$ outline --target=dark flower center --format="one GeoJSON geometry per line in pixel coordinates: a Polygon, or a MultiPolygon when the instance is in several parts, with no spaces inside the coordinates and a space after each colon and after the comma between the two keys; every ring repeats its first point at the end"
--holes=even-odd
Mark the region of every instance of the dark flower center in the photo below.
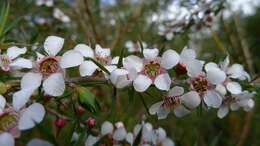
{"type": "Polygon", "coordinates": [[[45,58],[40,62],[39,69],[42,74],[47,75],[58,72],[60,69],[59,63],[57,59],[53,57],[47,57],[45,58]]]}
{"type": "Polygon", "coordinates": [[[209,84],[207,80],[204,76],[198,76],[200,77],[196,77],[196,78],[192,80],[191,85],[192,83],[192,86],[195,90],[196,91],[200,94],[203,94],[208,90],[209,84]]]}
{"type": "Polygon", "coordinates": [[[161,68],[159,63],[155,61],[150,61],[150,62],[144,65],[144,74],[145,74],[150,77],[153,78],[159,75],[160,73],[160,68],[161,68]]]}
{"type": "Polygon", "coordinates": [[[15,127],[16,126],[17,126],[18,119],[18,115],[14,112],[6,112],[8,113],[3,113],[0,117],[0,132],[5,132],[15,127]]]}
{"type": "Polygon", "coordinates": [[[175,108],[175,107],[180,105],[181,103],[180,96],[165,96],[163,100],[163,102],[161,106],[164,108],[168,109],[172,109],[175,108]]]}

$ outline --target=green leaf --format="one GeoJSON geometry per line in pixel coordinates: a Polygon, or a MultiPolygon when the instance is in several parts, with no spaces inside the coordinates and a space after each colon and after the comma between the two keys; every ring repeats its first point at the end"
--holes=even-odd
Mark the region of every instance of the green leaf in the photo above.
{"type": "Polygon", "coordinates": [[[123,62],[124,52],[125,48],[122,48],[120,54],[119,60],[117,66],[118,67],[122,67],[123,66],[123,62]]]}
{"type": "Polygon", "coordinates": [[[76,88],[79,96],[79,100],[80,104],[91,112],[95,112],[96,110],[96,99],[95,95],[90,92],[87,88],[80,86],[79,86],[76,88]]]}
{"type": "Polygon", "coordinates": [[[9,3],[5,4],[7,5],[3,5],[2,9],[1,7],[0,22],[0,36],[2,36],[4,32],[5,24],[6,24],[9,13],[9,9],[10,9],[9,3]]]}
{"type": "Polygon", "coordinates": [[[67,123],[60,131],[57,138],[58,140],[59,145],[62,146],[70,146],[71,144],[71,140],[76,124],[74,123],[67,123]]]}

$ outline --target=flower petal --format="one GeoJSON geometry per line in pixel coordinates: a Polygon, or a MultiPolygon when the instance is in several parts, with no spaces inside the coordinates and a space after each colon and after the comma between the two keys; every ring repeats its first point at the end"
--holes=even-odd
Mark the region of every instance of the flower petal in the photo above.
{"type": "Polygon", "coordinates": [[[108,134],[112,133],[114,128],[112,123],[111,123],[107,121],[106,121],[102,124],[101,129],[101,133],[103,136],[108,134]]]}
{"type": "Polygon", "coordinates": [[[143,92],[148,89],[151,84],[152,84],[152,80],[148,77],[144,75],[138,75],[135,80],[134,79],[133,85],[136,91],[141,92],[143,92]]]}
{"type": "Polygon", "coordinates": [[[126,141],[131,145],[132,145],[134,141],[134,137],[132,133],[128,133],[126,136],[126,141]]]}
{"type": "Polygon", "coordinates": [[[185,106],[186,106],[191,109],[193,109],[200,105],[201,100],[199,95],[198,93],[194,91],[191,91],[183,95],[181,99],[185,106]]]}
{"type": "Polygon", "coordinates": [[[213,62],[210,62],[206,64],[204,68],[205,68],[206,72],[207,72],[212,69],[219,69],[218,65],[217,64],[213,62]]]}
{"type": "Polygon", "coordinates": [[[159,89],[162,90],[166,90],[167,92],[170,88],[171,83],[171,79],[168,73],[164,73],[166,74],[162,74],[156,77],[154,81],[155,86],[159,89]]]}
{"type": "Polygon", "coordinates": [[[211,91],[207,91],[206,95],[204,97],[204,102],[205,102],[207,106],[215,108],[221,107],[220,106],[222,103],[222,97],[216,92],[212,90],[211,91]]]}
{"type": "Polygon", "coordinates": [[[227,90],[232,94],[240,94],[242,92],[242,88],[239,83],[235,82],[228,82],[226,86],[227,90]]]}
{"type": "Polygon", "coordinates": [[[195,77],[201,74],[202,73],[203,63],[201,61],[197,60],[191,60],[186,64],[187,74],[191,77],[195,77]]]}
{"type": "Polygon", "coordinates": [[[19,111],[22,107],[26,104],[33,93],[35,89],[27,88],[23,89],[22,89],[19,91],[14,93],[12,99],[12,104],[15,110],[19,111]]]}
{"type": "Polygon", "coordinates": [[[222,105],[224,106],[221,106],[218,110],[217,115],[221,120],[223,118],[228,114],[229,110],[228,106],[222,105]]]}
{"type": "Polygon", "coordinates": [[[49,95],[54,96],[61,96],[64,92],[65,88],[65,84],[63,75],[60,73],[56,73],[51,75],[45,80],[44,80],[43,84],[43,88],[45,92],[49,95]]]}
{"type": "Polygon", "coordinates": [[[1,95],[0,96],[0,115],[1,115],[5,107],[6,103],[6,99],[1,95]]]}
{"type": "Polygon", "coordinates": [[[179,96],[183,94],[184,92],[184,88],[179,86],[177,86],[173,87],[169,92],[168,95],[171,96],[179,96]]]}
{"type": "Polygon", "coordinates": [[[184,64],[187,64],[189,60],[195,59],[196,57],[196,52],[192,49],[188,49],[186,46],[182,51],[180,55],[180,62],[184,64]]]}
{"type": "Polygon", "coordinates": [[[70,50],[68,51],[62,55],[60,62],[60,66],[63,68],[68,68],[78,66],[83,63],[84,60],[83,55],[81,55],[78,51],[72,50],[70,50]]]}
{"type": "Polygon", "coordinates": [[[25,111],[21,113],[21,116],[19,120],[18,127],[21,130],[25,130],[33,128],[34,126],[42,121],[45,115],[45,110],[43,106],[44,105],[42,105],[38,103],[33,103],[33,104],[29,106],[29,107],[25,109],[25,111]]]}
{"type": "Polygon", "coordinates": [[[97,44],[95,48],[95,53],[98,57],[107,58],[105,57],[110,57],[111,55],[111,50],[108,48],[103,48],[99,45],[97,44]]]}
{"type": "Polygon", "coordinates": [[[44,50],[51,56],[56,56],[60,51],[62,48],[64,43],[64,39],[60,37],[54,36],[48,36],[45,41],[44,44],[44,50]]]}
{"type": "Polygon", "coordinates": [[[47,141],[40,139],[36,138],[31,139],[29,142],[28,142],[26,146],[54,146],[52,144],[47,141]]]}
{"type": "Polygon", "coordinates": [[[93,75],[93,74],[96,70],[98,67],[96,64],[91,61],[85,61],[80,65],[79,72],[80,70],[80,75],[83,76],[89,76],[93,75]]]}
{"type": "Polygon", "coordinates": [[[172,50],[168,50],[164,52],[162,56],[161,62],[161,66],[166,69],[170,69],[177,65],[180,59],[180,57],[178,53],[176,51],[172,50]]]}
{"type": "Polygon", "coordinates": [[[174,115],[175,113],[176,117],[180,117],[179,118],[184,116],[190,113],[190,111],[183,106],[181,105],[174,108],[174,115]]]}
{"type": "Polygon", "coordinates": [[[143,54],[145,59],[152,59],[157,57],[159,53],[159,50],[156,48],[152,49],[145,49],[143,50],[143,54]]]}
{"type": "Polygon", "coordinates": [[[126,57],[123,62],[123,64],[124,68],[129,69],[133,68],[136,69],[137,73],[138,72],[142,71],[143,67],[143,60],[140,58],[134,55],[129,55],[131,56],[126,57]]]}
{"type": "Polygon", "coordinates": [[[10,133],[4,132],[5,133],[1,133],[0,136],[0,145],[3,146],[15,146],[15,142],[14,138],[10,133]]]}
{"type": "Polygon", "coordinates": [[[119,62],[120,57],[118,56],[117,56],[112,59],[110,64],[117,65],[119,62]]]}
{"type": "Polygon", "coordinates": [[[36,89],[41,85],[42,75],[40,73],[36,73],[28,72],[30,73],[26,73],[23,77],[21,81],[21,89],[36,89]]]}
{"type": "Polygon", "coordinates": [[[158,102],[154,104],[149,108],[149,113],[152,115],[156,115],[154,114],[158,113],[159,109],[161,106],[163,102],[164,101],[159,101],[161,102],[158,102]]]}
{"type": "Polygon", "coordinates": [[[233,64],[232,66],[228,68],[227,72],[228,76],[229,74],[231,78],[243,80],[247,79],[250,80],[250,77],[248,73],[246,72],[241,64],[233,64]]]}
{"type": "Polygon", "coordinates": [[[90,134],[85,142],[85,146],[94,146],[94,144],[98,142],[99,138],[91,135],[90,134]]]}
{"type": "Polygon", "coordinates": [[[16,58],[22,54],[25,54],[27,50],[24,46],[24,48],[19,48],[15,46],[8,48],[7,51],[7,56],[12,60],[16,58]]]}
{"type": "Polygon", "coordinates": [[[211,70],[207,71],[207,78],[209,81],[211,83],[216,85],[224,82],[226,78],[226,75],[224,71],[223,73],[223,71],[219,69],[213,68],[214,69],[209,69],[211,70]]]}
{"type": "Polygon", "coordinates": [[[117,69],[113,71],[112,70],[110,77],[110,79],[113,85],[115,85],[116,88],[123,88],[129,85],[132,81],[128,76],[129,72],[127,70],[123,69],[117,69]]]}
{"type": "Polygon", "coordinates": [[[124,140],[127,134],[126,129],[123,127],[119,127],[121,128],[118,128],[114,131],[113,138],[114,139],[118,141],[120,141],[124,140]]]}
{"type": "Polygon", "coordinates": [[[215,89],[216,91],[220,93],[220,94],[224,96],[224,94],[225,96],[227,92],[225,86],[221,84],[218,84],[215,89]]]}
{"type": "Polygon", "coordinates": [[[32,62],[30,60],[23,58],[19,58],[15,60],[9,65],[12,67],[27,68],[32,68],[32,62]]]}
{"type": "Polygon", "coordinates": [[[165,138],[162,143],[162,146],[175,146],[174,142],[169,138],[165,138]]]}
{"type": "Polygon", "coordinates": [[[78,51],[85,57],[95,58],[94,57],[94,53],[93,49],[89,46],[84,44],[79,44],[75,46],[74,49],[74,50],[78,51]]]}

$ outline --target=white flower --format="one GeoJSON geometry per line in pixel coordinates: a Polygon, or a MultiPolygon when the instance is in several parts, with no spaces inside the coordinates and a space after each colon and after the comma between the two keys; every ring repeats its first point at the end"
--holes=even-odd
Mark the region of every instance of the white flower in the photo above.
{"type": "Polygon", "coordinates": [[[152,105],[149,110],[150,114],[155,115],[153,114],[157,114],[159,120],[160,119],[165,119],[172,110],[177,117],[182,117],[191,112],[189,111],[195,108],[200,104],[201,100],[198,93],[194,91],[190,91],[190,92],[184,94],[184,90],[182,87],[176,86],[170,90],[167,96],[163,97],[163,100],[152,105]]]}
{"type": "Polygon", "coordinates": [[[1,128],[0,133],[0,145],[7,146],[13,146],[14,144],[14,137],[19,137],[20,133],[20,131],[25,130],[27,130],[33,128],[36,124],[40,123],[43,119],[45,114],[45,110],[43,106],[41,104],[37,103],[33,103],[33,104],[26,108],[21,110],[22,111],[16,111],[11,107],[8,108],[4,110],[2,114],[0,114],[0,119],[1,123],[0,124],[1,128]],[[5,119],[6,120],[1,120],[1,119],[5,119]]]}
{"type": "Polygon", "coordinates": [[[66,15],[65,16],[64,12],[62,12],[59,8],[55,8],[53,12],[53,14],[54,18],[55,18],[63,22],[64,23],[69,23],[70,22],[70,18],[66,15]]]}
{"type": "MultiPolygon", "coordinates": [[[[129,50],[127,51],[131,53],[137,52],[141,52],[141,47],[139,43],[138,42],[128,41],[125,43],[125,47],[129,50]]],[[[144,42],[142,42],[142,45],[144,49],[147,48],[147,44],[144,42]]]]}
{"type": "Polygon", "coordinates": [[[220,69],[218,68],[207,68],[207,66],[205,66],[206,73],[202,71],[203,63],[201,62],[199,63],[195,63],[193,64],[193,68],[188,75],[190,76],[190,78],[188,82],[190,83],[192,89],[197,92],[209,108],[210,107],[217,108],[221,105],[223,98],[222,100],[222,96],[218,89],[225,82],[226,78],[226,73],[220,69]]]}
{"type": "MultiPolygon", "coordinates": [[[[117,68],[116,65],[118,62],[119,57],[116,57],[112,59],[111,54],[111,50],[108,48],[101,48],[101,46],[96,44],[95,51],[94,51],[88,46],[84,44],[78,44],[78,45],[74,47],[74,49],[67,52],[62,56],[61,61],[61,66],[65,68],[72,67],[80,65],[79,69],[81,77],[82,76],[89,76],[93,75],[96,70],[100,70],[99,68],[93,61],[89,60],[81,61],[81,63],[79,64],[72,64],[71,60],[75,60],[79,58],[82,60],[83,57],[95,59],[97,61],[102,65],[110,72],[117,68]],[[77,54],[80,53],[80,55],[77,54]]],[[[103,72],[106,77],[107,77],[107,73],[103,72]]]]}
{"type": "Polygon", "coordinates": [[[26,146],[54,146],[52,144],[47,141],[41,139],[35,138],[33,139],[32,139],[28,142],[26,146]]]}
{"type": "Polygon", "coordinates": [[[27,49],[25,48],[19,48],[15,46],[14,46],[7,49],[7,53],[5,54],[0,54],[0,68],[4,71],[8,71],[12,68],[32,68],[32,62],[30,60],[20,57],[19,56],[26,53],[27,49]]]}
{"type": "Polygon", "coordinates": [[[137,77],[133,80],[133,85],[136,91],[141,92],[143,92],[148,89],[151,84],[154,84],[158,89],[163,90],[169,90],[171,82],[171,78],[167,72],[167,70],[173,68],[179,61],[179,55],[173,50],[168,50],[163,53],[162,57],[158,57],[159,51],[158,49],[144,49],[143,53],[144,57],[144,59],[142,59],[136,56],[132,55],[129,56],[125,58],[123,62],[123,66],[126,68],[134,68],[138,73],[137,77]]]}
{"type": "Polygon", "coordinates": [[[251,98],[255,96],[255,92],[251,92],[251,93],[247,91],[244,91],[240,93],[235,95],[235,94],[225,96],[222,104],[219,109],[217,114],[219,118],[223,118],[224,117],[228,114],[229,110],[229,108],[233,111],[237,110],[241,107],[246,111],[247,111],[251,110],[254,106],[254,100],[251,98]]]}
{"type": "MultiPolygon", "coordinates": [[[[45,56],[39,53],[37,53],[38,57],[36,67],[33,71],[33,72],[26,73],[23,77],[21,81],[21,90],[13,94],[13,105],[16,110],[20,109],[22,107],[26,104],[30,97],[37,88],[42,84],[43,89],[46,94],[53,96],[61,96],[63,93],[65,89],[64,73],[63,69],[60,64],[61,64],[59,56],[56,56],[59,51],[61,50],[64,43],[64,39],[56,36],[51,36],[47,37],[44,43],[44,49],[48,56],[45,56]],[[42,82],[43,79],[43,84],[42,82]]],[[[82,60],[75,59],[71,61],[71,62],[80,64],[83,60],[83,57],[82,60]]]]}
{"type": "Polygon", "coordinates": [[[36,4],[37,6],[41,6],[44,5],[48,7],[52,7],[54,3],[54,1],[52,0],[36,0],[36,4]]]}
{"type": "Polygon", "coordinates": [[[137,74],[136,70],[132,68],[128,69],[122,68],[118,68],[120,69],[115,69],[115,70],[111,72],[110,77],[110,81],[111,81],[113,85],[115,85],[116,88],[123,88],[131,84],[134,79],[136,78],[137,74]]]}

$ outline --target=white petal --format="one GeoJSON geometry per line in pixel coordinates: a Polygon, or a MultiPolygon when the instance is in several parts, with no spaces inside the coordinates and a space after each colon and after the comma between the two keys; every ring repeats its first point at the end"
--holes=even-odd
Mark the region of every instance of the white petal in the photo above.
{"type": "Polygon", "coordinates": [[[132,145],[134,141],[134,137],[132,133],[128,133],[126,136],[126,141],[131,145],[132,145]]]}
{"type": "Polygon", "coordinates": [[[25,54],[27,50],[24,46],[24,48],[19,48],[15,46],[8,48],[7,51],[7,55],[10,59],[11,57],[11,61],[12,60],[17,57],[21,55],[21,54],[25,54]]]}
{"type": "Polygon", "coordinates": [[[26,104],[33,93],[35,89],[25,88],[26,89],[22,89],[19,91],[14,93],[12,99],[12,104],[15,110],[19,111],[22,107],[26,104]]]}
{"type": "Polygon", "coordinates": [[[96,70],[98,67],[96,64],[91,61],[84,61],[80,66],[79,71],[80,69],[80,75],[83,76],[89,76],[93,75],[93,74],[96,70]]]}
{"type": "Polygon", "coordinates": [[[228,67],[230,63],[229,56],[227,56],[224,61],[220,63],[220,66],[222,70],[227,71],[228,67]]]}
{"type": "Polygon", "coordinates": [[[60,37],[54,36],[48,36],[45,41],[44,44],[44,50],[51,56],[56,56],[59,51],[60,53],[60,51],[62,48],[64,43],[64,39],[60,37]]]}
{"type": "Polygon", "coordinates": [[[160,107],[157,113],[157,116],[159,120],[162,119],[168,118],[167,117],[171,110],[169,109],[167,109],[160,107]]]}
{"type": "Polygon", "coordinates": [[[45,57],[44,55],[38,52],[36,52],[37,57],[37,61],[39,61],[45,57]]]}
{"type": "Polygon", "coordinates": [[[140,58],[136,56],[132,55],[131,55],[127,57],[126,57],[123,62],[123,64],[124,68],[128,69],[132,68],[136,69],[137,73],[138,72],[142,71],[143,67],[143,60],[140,58]]]}
{"type": "Polygon", "coordinates": [[[186,64],[187,64],[188,61],[196,58],[196,53],[193,49],[189,49],[185,47],[182,51],[180,55],[180,62],[186,64]]]}
{"type": "Polygon", "coordinates": [[[0,115],[1,115],[5,107],[6,103],[6,99],[1,95],[0,96],[0,115]]]}
{"type": "Polygon", "coordinates": [[[111,56],[111,50],[108,48],[103,48],[99,45],[96,45],[95,50],[95,54],[100,57],[105,57],[103,58],[111,56]]]}
{"type": "Polygon", "coordinates": [[[226,86],[227,90],[232,94],[240,94],[242,92],[242,88],[239,83],[235,82],[228,82],[226,86]]]}
{"type": "Polygon", "coordinates": [[[31,105],[27,108],[26,108],[24,112],[23,111],[19,120],[18,127],[21,130],[25,130],[33,128],[36,124],[40,123],[43,119],[45,114],[45,110],[43,106],[41,104],[37,103],[34,103],[31,105]]]}
{"type": "Polygon", "coordinates": [[[94,146],[94,144],[98,142],[99,138],[97,137],[95,137],[91,135],[90,134],[85,142],[85,146],[94,146]]]}
{"type": "Polygon", "coordinates": [[[251,110],[252,110],[252,109],[255,105],[255,101],[253,99],[249,99],[246,106],[243,107],[244,111],[248,111],[247,112],[251,110]]]}
{"type": "Polygon", "coordinates": [[[45,92],[49,95],[54,96],[61,96],[64,92],[65,88],[65,84],[63,75],[60,73],[56,73],[51,75],[45,80],[44,80],[43,84],[43,88],[45,92]]]}
{"type": "Polygon", "coordinates": [[[113,71],[110,76],[110,81],[111,79],[112,84],[116,86],[116,88],[123,88],[130,84],[132,81],[128,76],[129,72],[127,70],[123,69],[117,69],[113,71]]]}
{"type": "Polygon", "coordinates": [[[13,67],[26,68],[32,68],[32,62],[30,60],[23,58],[19,58],[15,60],[9,65],[13,67]]]}
{"type": "Polygon", "coordinates": [[[216,91],[220,93],[220,94],[224,96],[224,94],[225,96],[227,92],[225,86],[221,84],[218,84],[215,89],[216,91]]]}
{"type": "Polygon", "coordinates": [[[121,57],[117,56],[115,57],[111,60],[111,64],[116,65],[120,62],[119,61],[120,58],[121,57]]]}
{"type": "Polygon", "coordinates": [[[107,121],[106,121],[102,124],[101,129],[101,133],[102,135],[106,135],[113,132],[114,126],[113,128],[113,124],[107,121]]]}
{"type": "Polygon", "coordinates": [[[248,73],[246,72],[241,64],[236,64],[232,65],[229,69],[228,67],[227,74],[229,74],[231,78],[243,80],[247,79],[250,80],[250,77],[248,73]]]}
{"type": "Polygon", "coordinates": [[[15,146],[15,142],[14,138],[10,133],[4,132],[5,133],[1,133],[0,136],[0,145],[3,146],[15,146]]]}
{"type": "Polygon", "coordinates": [[[166,132],[163,128],[160,127],[156,130],[157,138],[160,142],[161,141],[165,139],[167,135],[166,132]]]}
{"type": "Polygon", "coordinates": [[[222,97],[216,92],[212,90],[213,91],[207,91],[207,92],[204,98],[204,102],[208,105],[207,106],[215,108],[218,108],[222,103],[222,97]]]}
{"type": "Polygon", "coordinates": [[[95,58],[94,57],[94,52],[92,48],[87,45],[83,44],[79,44],[75,46],[74,49],[74,50],[78,51],[85,57],[95,58]]]}
{"type": "Polygon", "coordinates": [[[163,140],[162,145],[163,146],[175,146],[174,142],[170,139],[168,138],[167,138],[163,140]]]}
{"type": "Polygon", "coordinates": [[[118,141],[120,141],[124,140],[127,134],[127,133],[124,127],[119,127],[121,128],[118,128],[114,131],[113,138],[114,139],[118,141]]]}
{"type": "Polygon", "coordinates": [[[26,146],[54,146],[51,144],[47,141],[41,139],[35,138],[33,139],[32,139],[28,142],[26,146]]]}
{"type": "Polygon", "coordinates": [[[162,74],[156,77],[154,81],[155,86],[159,89],[162,90],[166,90],[167,92],[170,88],[171,83],[171,79],[168,73],[164,73],[166,74],[162,74]]]}
{"type": "Polygon", "coordinates": [[[203,63],[201,61],[197,60],[193,60],[189,61],[186,65],[187,72],[190,77],[195,77],[202,73],[203,63]]]}
{"type": "Polygon", "coordinates": [[[78,66],[83,63],[84,60],[83,55],[81,55],[78,51],[72,50],[70,50],[68,51],[62,55],[60,62],[60,66],[63,68],[68,68],[78,66]]]}
{"type": "Polygon", "coordinates": [[[223,118],[228,114],[229,110],[228,106],[224,106],[226,105],[222,106],[218,109],[217,115],[221,120],[223,118]]]}
{"type": "Polygon", "coordinates": [[[159,50],[155,48],[153,49],[145,49],[143,50],[143,54],[145,59],[152,59],[157,57],[159,53],[159,50]]]}
{"type": "Polygon", "coordinates": [[[161,106],[163,102],[164,101],[159,101],[161,102],[158,102],[154,104],[149,108],[149,113],[152,115],[156,115],[154,114],[158,113],[159,109],[161,106]]]}
{"type": "Polygon", "coordinates": [[[180,57],[178,53],[176,51],[172,50],[168,50],[164,52],[162,56],[161,62],[161,66],[166,69],[170,69],[172,68],[179,63],[180,57]]]}
{"type": "Polygon", "coordinates": [[[232,111],[235,111],[239,109],[240,107],[240,106],[236,101],[235,103],[231,103],[230,108],[232,111]]]}
{"type": "Polygon", "coordinates": [[[184,92],[184,88],[179,86],[177,86],[173,87],[169,92],[168,95],[171,96],[179,96],[183,94],[184,92]]]}
{"type": "Polygon", "coordinates": [[[174,113],[176,116],[177,117],[182,117],[190,113],[190,111],[183,106],[181,104],[179,107],[178,105],[175,109],[174,107],[174,113]]]}
{"type": "Polygon", "coordinates": [[[21,89],[36,89],[41,85],[42,75],[40,73],[36,73],[28,72],[30,73],[26,73],[23,77],[21,81],[21,89]]]}
{"type": "Polygon", "coordinates": [[[207,78],[209,81],[211,83],[216,85],[217,84],[223,83],[225,81],[226,77],[225,71],[224,73],[222,70],[218,69],[214,68],[216,69],[211,69],[208,71],[207,72],[207,78]]]}
{"type": "Polygon", "coordinates": [[[201,101],[200,97],[197,92],[193,91],[191,91],[183,95],[181,99],[185,106],[189,107],[187,108],[193,109],[197,107],[200,103],[201,101]]]}
{"type": "Polygon", "coordinates": [[[210,62],[206,64],[205,67],[206,72],[207,72],[212,69],[219,69],[218,65],[217,64],[213,62],[210,62]]]}
{"type": "Polygon", "coordinates": [[[152,84],[152,80],[148,77],[144,75],[138,75],[136,79],[134,80],[133,85],[136,91],[141,92],[143,92],[148,89],[151,84],[152,84]]]}

